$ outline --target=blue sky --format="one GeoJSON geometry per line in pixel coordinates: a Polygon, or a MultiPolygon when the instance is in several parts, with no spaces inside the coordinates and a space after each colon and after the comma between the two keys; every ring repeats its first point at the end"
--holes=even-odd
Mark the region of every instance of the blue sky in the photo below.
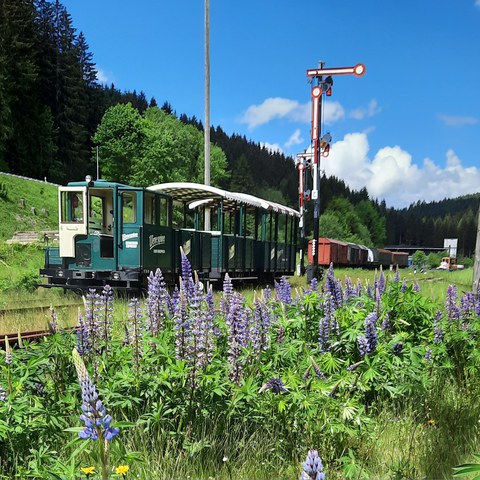
{"type": "MultiPolygon", "coordinates": [[[[236,133],[293,157],[310,146],[310,87],[305,72],[323,60],[326,67],[341,67],[364,63],[367,71],[363,77],[347,76],[335,77],[332,96],[324,101],[324,131],[329,131],[333,138],[330,156],[322,160],[321,168],[329,175],[337,175],[354,189],[366,186],[372,198],[385,199],[388,206],[403,207],[418,200],[432,201],[480,191],[480,0],[363,0],[320,1],[308,0],[210,0],[211,122],[229,134],[236,133]]],[[[148,99],[153,96],[159,105],[168,100],[176,112],[204,119],[204,0],[138,0],[132,3],[121,0],[63,0],[77,30],[84,32],[102,81],[112,83],[121,90],[143,90],[148,99]]]]}

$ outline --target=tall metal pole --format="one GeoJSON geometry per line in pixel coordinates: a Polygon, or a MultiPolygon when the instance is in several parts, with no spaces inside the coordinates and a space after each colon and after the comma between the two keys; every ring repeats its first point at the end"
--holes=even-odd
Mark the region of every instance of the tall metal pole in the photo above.
{"type": "Polygon", "coordinates": [[[480,283],[480,208],[479,206],[478,215],[477,236],[476,241],[475,256],[473,274],[473,279],[472,290],[473,294],[479,293],[480,283]]]}
{"type": "MultiPolygon", "coordinates": [[[[205,115],[204,124],[204,160],[205,164],[204,181],[205,185],[210,186],[210,104],[210,0],[205,0],[205,9],[204,13],[205,27],[205,57],[204,74],[205,102],[204,111],[205,115]]],[[[210,209],[206,208],[205,211],[205,230],[209,231],[211,229],[210,214],[210,209]]]]}

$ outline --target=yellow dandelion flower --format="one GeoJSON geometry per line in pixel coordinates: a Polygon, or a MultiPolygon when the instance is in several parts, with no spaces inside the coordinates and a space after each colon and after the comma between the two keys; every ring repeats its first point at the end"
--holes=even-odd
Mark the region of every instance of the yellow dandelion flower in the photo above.
{"type": "Polygon", "coordinates": [[[433,419],[429,419],[427,422],[428,425],[430,426],[434,426],[436,425],[436,421],[433,419]]]}
{"type": "Polygon", "coordinates": [[[115,469],[115,473],[119,475],[125,476],[128,472],[129,470],[129,466],[127,465],[120,465],[115,469]]]}
{"type": "Polygon", "coordinates": [[[86,475],[87,477],[95,474],[95,467],[91,466],[89,467],[83,467],[80,469],[82,473],[86,475]]]}

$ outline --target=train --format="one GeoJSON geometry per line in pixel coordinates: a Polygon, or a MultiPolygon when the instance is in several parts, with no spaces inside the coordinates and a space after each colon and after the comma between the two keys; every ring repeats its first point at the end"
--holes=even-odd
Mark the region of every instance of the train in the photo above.
{"type": "MultiPolygon", "coordinates": [[[[328,238],[320,237],[318,240],[318,246],[317,257],[319,266],[327,268],[332,264],[335,266],[346,267],[377,268],[381,267],[389,269],[398,267],[404,268],[409,266],[408,253],[400,252],[377,248],[373,248],[358,244],[345,242],[328,238]]],[[[313,265],[313,239],[308,242],[308,264],[313,265]]]]}
{"type": "Polygon", "coordinates": [[[149,273],[159,268],[167,284],[176,284],[181,273],[181,249],[202,282],[222,282],[227,272],[232,281],[250,280],[272,284],[275,278],[295,274],[299,215],[297,210],[247,194],[231,192],[215,187],[186,182],[163,183],[149,187],[135,187],[99,179],[95,180],[88,176],[84,181],[69,183],[58,188],[59,222],[58,245],[47,246],[45,250],[45,264],[39,274],[45,279],[41,286],[49,288],[58,287],[81,294],[90,288],[98,288],[107,284],[120,291],[143,291],[147,288],[149,273]]]}

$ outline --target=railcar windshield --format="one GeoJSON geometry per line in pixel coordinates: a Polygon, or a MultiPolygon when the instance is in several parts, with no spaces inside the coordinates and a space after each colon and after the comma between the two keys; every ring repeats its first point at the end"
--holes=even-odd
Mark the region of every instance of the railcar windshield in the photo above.
{"type": "Polygon", "coordinates": [[[60,199],[61,207],[61,223],[84,223],[84,196],[82,191],[62,191],[60,199]]]}

